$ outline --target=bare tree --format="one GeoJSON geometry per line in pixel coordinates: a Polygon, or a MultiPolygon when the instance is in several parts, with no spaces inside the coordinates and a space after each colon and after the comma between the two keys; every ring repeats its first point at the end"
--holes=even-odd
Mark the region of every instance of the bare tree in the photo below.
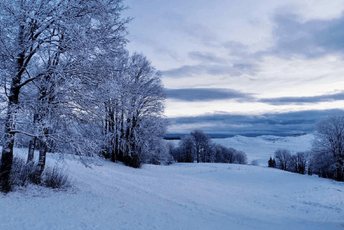
{"type": "Polygon", "coordinates": [[[294,172],[301,174],[305,174],[307,169],[309,154],[308,152],[297,152],[296,154],[291,156],[290,163],[288,170],[294,172]]]}
{"type": "Polygon", "coordinates": [[[290,165],[291,158],[291,154],[289,150],[283,149],[279,149],[275,151],[275,156],[277,167],[283,170],[287,170],[290,165]]]}

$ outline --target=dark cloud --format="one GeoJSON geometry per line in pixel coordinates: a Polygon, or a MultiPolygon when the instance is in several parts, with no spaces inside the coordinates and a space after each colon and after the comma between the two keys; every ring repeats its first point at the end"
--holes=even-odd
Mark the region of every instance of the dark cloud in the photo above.
{"type": "Polygon", "coordinates": [[[293,104],[296,105],[311,104],[323,102],[331,102],[340,100],[344,100],[344,91],[338,93],[309,97],[289,97],[273,98],[269,98],[257,99],[253,94],[245,93],[235,90],[231,89],[219,88],[186,88],[182,89],[166,89],[167,98],[175,99],[183,101],[206,101],[219,100],[234,99],[240,102],[259,102],[277,106],[282,105],[289,105],[293,104]]]}
{"type": "Polygon", "coordinates": [[[231,99],[235,99],[239,101],[249,101],[254,100],[254,99],[251,94],[247,94],[234,90],[229,89],[213,88],[186,88],[184,89],[166,89],[167,98],[175,99],[179,100],[188,101],[207,101],[218,100],[231,99]]]}
{"type": "Polygon", "coordinates": [[[268,54],[276,55],[284,58],[288,58],[294,55],[298,55],[310,58],[320,57],[329,54],[344,54],[344,15],[338,18],[327,20],[311,20],[304,22],[302,20],[298,15],[290,13],[278,12],[273,19],[275,24],[273,31],[273,35],[275,40],[275,45],[267,51],[261,53],[261,55],[268,54]]]}
{"type": "Polygon", "coordinates": [[[294,112],[278,114],[266,114],[259,116],[232,115],[228,114],[217,114],[193,117],[184,117],[169,119],[171,124],[170,132],[177,133],[182,133],[186,134],[197,128],[202,129],[208,134],[237,135],[255,136],[264,135],[277,135],[281,136],[298,134],[303,133],[311,133],[315,131],[316,123],[328,116],[335,115],[344,115],[344,110],[329,110],[319,111],[315,110],[311,111],[294,112]]]}
{"type": "Polygon", "coordinates": [[[200,65],[190,66],[192,65],[185,65],[178,68],[175,68],[164,71],[162,71],[163,76],[172,77],[189,77],[197,75],[203,72],[204,72],[204,67],[200,65]]]}
{"type": "Polygon", "coordinates": [[[296,104],[318,103],[323,102],[329,102],[339,100],[344,100],[344,91],[342,91],[342,92],[334,94],[317,96],[309,97],[288,97],[274,98],[264,99],[260,99],[259,102],[261,102],[274,105],[296,104]]]}

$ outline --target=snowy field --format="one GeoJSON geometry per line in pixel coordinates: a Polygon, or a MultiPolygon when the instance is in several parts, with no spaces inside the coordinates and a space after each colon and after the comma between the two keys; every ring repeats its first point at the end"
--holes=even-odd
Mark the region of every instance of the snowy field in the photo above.
{"type": "MultiPolygon", "coordinates": [[[[199,230],[246,229],[288,229],[318,230],[344,229],[344,183],[337,182],[312,176],[300,175],[269,168],[246,165],[224,164],[176,164],[165,166],[144,165],[142,169],[133,169],[122,165],[100,160],[90,168],[85,167],[75,159],[66,159],[58,164],[63,165],[72,177],[73,187],[66,191],[59,191],[33,186],[26,189],[20,189],[7,195],[0,194],[0,230],[45,229],[91,229],[146,230],[155,229],[160,230],[195,229],[199,230]]],[[[262,157],[257,154],[251,157],[247,151],[250,159],[262,157]]],[[[53,156],[49,156],[49,165],[53,164],[53,156]]]]}

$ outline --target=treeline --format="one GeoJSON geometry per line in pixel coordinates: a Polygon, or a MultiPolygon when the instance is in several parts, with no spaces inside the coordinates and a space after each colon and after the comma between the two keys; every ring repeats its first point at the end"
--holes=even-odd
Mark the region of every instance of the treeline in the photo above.
{"type": "Polygon", "coordinates": [[[301,174],[307,174],[312,175],[314,168],[313,170],[312,161],[312,156],[311,152],[298,152],[295,154],[291,154],[290,150],[284,149],[278,149],[274,154],[274,158],[270,157],[268,164],[269,167],[277,168],[283,170],[301,174]]]}
{"type": "Polygon", "coordinates": [[[277,150],[274,154],[274,158],[270,157],[268,164],[269,167],[275,167],[279,169],[302,174],[308,174],[310,175],[315,174],[321,177],[333,179],[340,181],[344,181],[344,116],[333,116],[319,122],[316,128],[315,139],[312,144],[312,150],[305,152],[298,152],[295,154],[291,154],[290,150],[282,149],[277,150]]]}
{"type": "Polygon", "coordinates": [[[169,150],[175,161],[179,162],[183,162],[192,163],[196,161],[198,163],[202,162],[205,163],[212,163],[210,162],[219,163],[228,163],[243,164],[247,164],[247,157],[245,153],[241,151],[236,150],[233,148],[227,148],[221,145],[213,143],[210,137],[206,135],[202,130],[196,130],[191,132],[189,136],[182,137],[179,143],[179,146],[175,147],[170,145],[169,150]]]}

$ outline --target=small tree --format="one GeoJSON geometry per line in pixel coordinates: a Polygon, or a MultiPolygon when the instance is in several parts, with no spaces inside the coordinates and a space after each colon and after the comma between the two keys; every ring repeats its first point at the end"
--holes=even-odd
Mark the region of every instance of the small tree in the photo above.
{"type": "Polygon", "coordinates": [[[276,162],[274,158],[270,157],[270,158],[268,162],[268,167],[276,168],[276,162]]]}

